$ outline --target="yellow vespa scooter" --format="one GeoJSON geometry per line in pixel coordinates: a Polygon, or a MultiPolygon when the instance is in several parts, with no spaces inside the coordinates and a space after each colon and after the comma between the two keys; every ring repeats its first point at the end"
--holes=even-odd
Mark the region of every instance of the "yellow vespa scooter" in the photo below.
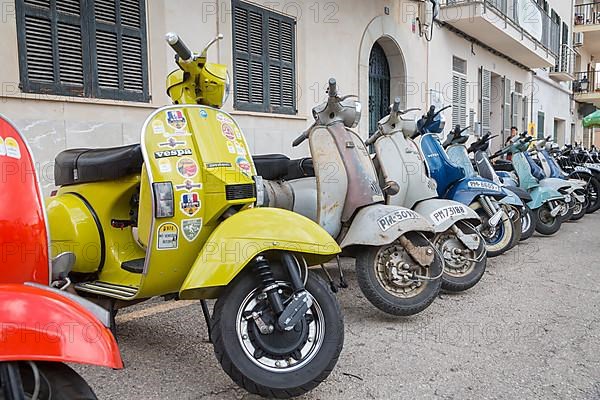
{"type": "Polygon", "coordinates": [[[242,132],[232,116],[219,110],[230,90],[226,66],[207,62],[207,48],[222,36],[212,41],[200,55],[191,52],[175,34],[167,34],[167,41],[177,54],[176,59],[180,69],[171,73],[167,78],[168,93],[174,104],[157,110],[148,117],[141,132],[141,144],[115,148],[66,150],[56,157],[55,180],[60,189],[46,201],[53,255],[69,251],[75,254],[76,262],[69,276],[76,291],[114,311],[152,297],[201,300],[216,355],[226,373],[238,384],[250,392],[271,397],[298,396],[316,387],[333,369],[343,345],[343,321],[338,302],[324,281],[308,271],[308,266],[328,261],[341,251],[338,245],[323,229],[305,217],[285,210],[253,207],[260,201],[262,187],[242,132]],[[217,299],[211,317],[205,299],[217,299]]]}

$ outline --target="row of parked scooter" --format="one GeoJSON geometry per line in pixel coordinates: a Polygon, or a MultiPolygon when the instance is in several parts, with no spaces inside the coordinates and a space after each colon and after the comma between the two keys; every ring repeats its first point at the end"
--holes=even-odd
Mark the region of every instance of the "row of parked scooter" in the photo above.
{"type": "Polygon", "coordinates": [[[350,96],[340,96],[334,78],[329,81],[327,100],[313,109],[314,123],[294,141],[293,147],[308,141],[311,157],[293,161],[282,155],[251,155],[243,133],[231,115],[221,110],[229,91],[226,66],[207,62],[207,49],[193,54],[176,34],[167,34],[167,41],[176,54],[177,69],[167,77],[167,90],[173,104],[154,111],[144,123],[139,144],[114,148],[65,150],[55,159],[55,183],[58,187],[44,203],[27,145],[12,123],[0,120],[0,164],[7,173],[0,192],[0,228],[6,252],[0,262],[0,329],[0,392],[8,399],[92,399],[96,396],[83,379],[63,363],[74,362],[121,368],[122,363],[113,334],[118,331],[116,316],[119,310],[157,296],[169,300],[199,300],[218,361],[233,381],[253,394],[284,399],[311,391],[331,374],[344,345],[344,320],[334,292],[346,286],[339,255],[355,257],[357,282],[368,301],[390,315],[405,316],[421,312],[431,304],[441,290],[460,292],[477,285],[485,271],[487,258],[501,254],[537,231],[546,235],[555,233],[566,219],[576,219],[599,207],[598,182],[592,167],[574,166],[565,151],[558,153],[550,143],[520,135],[499,153],[488,157],[489,134],[467,146],[468,137],[457,127],[442,144],[439,136],[444,130],[443,112],[432,107],[418,120],[408,117],[397,99],[366,142],[353,130],[359,123],[361,106],[350,96]],[[503,154],[511,154],[511,163],[489,161],[503,154]],[[337,260],[337,273],[331,268],[324,264],[337,260]],[[217,299],[211,311],[208,299],[217,299]]]}

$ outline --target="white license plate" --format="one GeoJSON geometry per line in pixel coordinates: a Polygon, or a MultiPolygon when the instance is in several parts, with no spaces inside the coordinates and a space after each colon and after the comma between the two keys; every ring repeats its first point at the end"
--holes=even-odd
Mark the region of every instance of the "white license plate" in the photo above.
{"type": "Polygon", "coordinates": [[[468,187],[472,189],[483,189],[500,192],[500,187],[497,185],[491,182],[479,181],[469,181],[468,183],[468,187]]]}
{"type": "Polygon", "coordinates": [[[421,216],[415,212],[411,210],[406,209],[404,210],[398,210],[388,214],[378,219],[377,222],[381,230],[385,232],[394,226],[403,221],[413,219],[417,219],[421,216]]]}
{"type": "Polygon", "coordinates": [[[451,206],[447,206],[439,209],[435,211],[430,214],[430,218],[434,221],[435,224],[439,224],[448,220],[455,216],[462,216],[467,214],[465,207],[461,205],[453,205],[451,206]]]}

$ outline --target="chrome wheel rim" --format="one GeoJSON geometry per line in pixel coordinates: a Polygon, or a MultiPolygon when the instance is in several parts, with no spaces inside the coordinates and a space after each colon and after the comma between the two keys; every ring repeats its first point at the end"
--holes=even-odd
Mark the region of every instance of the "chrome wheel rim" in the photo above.
{"type": "Polygon", "coordinates": [[[437,235],[434,243],[445,259],[444,273],[454,277],[463,277],[472,272],[475,267],[475,262],[471,261],[476,257],[471,250],[467,249],[461,241],[452,233],[442,233],[444,234],[437,235]]]}
{"type": "Polygon", "coordinates": [[[377,253],[374,266],[377,279],[380,285],[389,293],[396,297],[405,298],[409,298],[419,295],[424,289],[426,285],[422,280],[407,278],[412,273],[423,276],[430,277],[429,269],[421,266],[413,260],[403,247],[395,243],[380,248],[377,253]]]}

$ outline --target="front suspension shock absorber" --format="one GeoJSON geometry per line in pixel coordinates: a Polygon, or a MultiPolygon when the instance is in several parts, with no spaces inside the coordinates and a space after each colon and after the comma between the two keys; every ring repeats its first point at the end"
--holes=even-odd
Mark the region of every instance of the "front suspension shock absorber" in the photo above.
{"type": "Polygon", "coordinates": [[[271,268],[267,259],[264,256],[260,255],[255,258],[254,271],[262,287],[262,292],[266,294],[269,301],[274,312],[278,315],[282,313],[285,307],[278,291],[280,286],[276,282],[271,268]]]}

